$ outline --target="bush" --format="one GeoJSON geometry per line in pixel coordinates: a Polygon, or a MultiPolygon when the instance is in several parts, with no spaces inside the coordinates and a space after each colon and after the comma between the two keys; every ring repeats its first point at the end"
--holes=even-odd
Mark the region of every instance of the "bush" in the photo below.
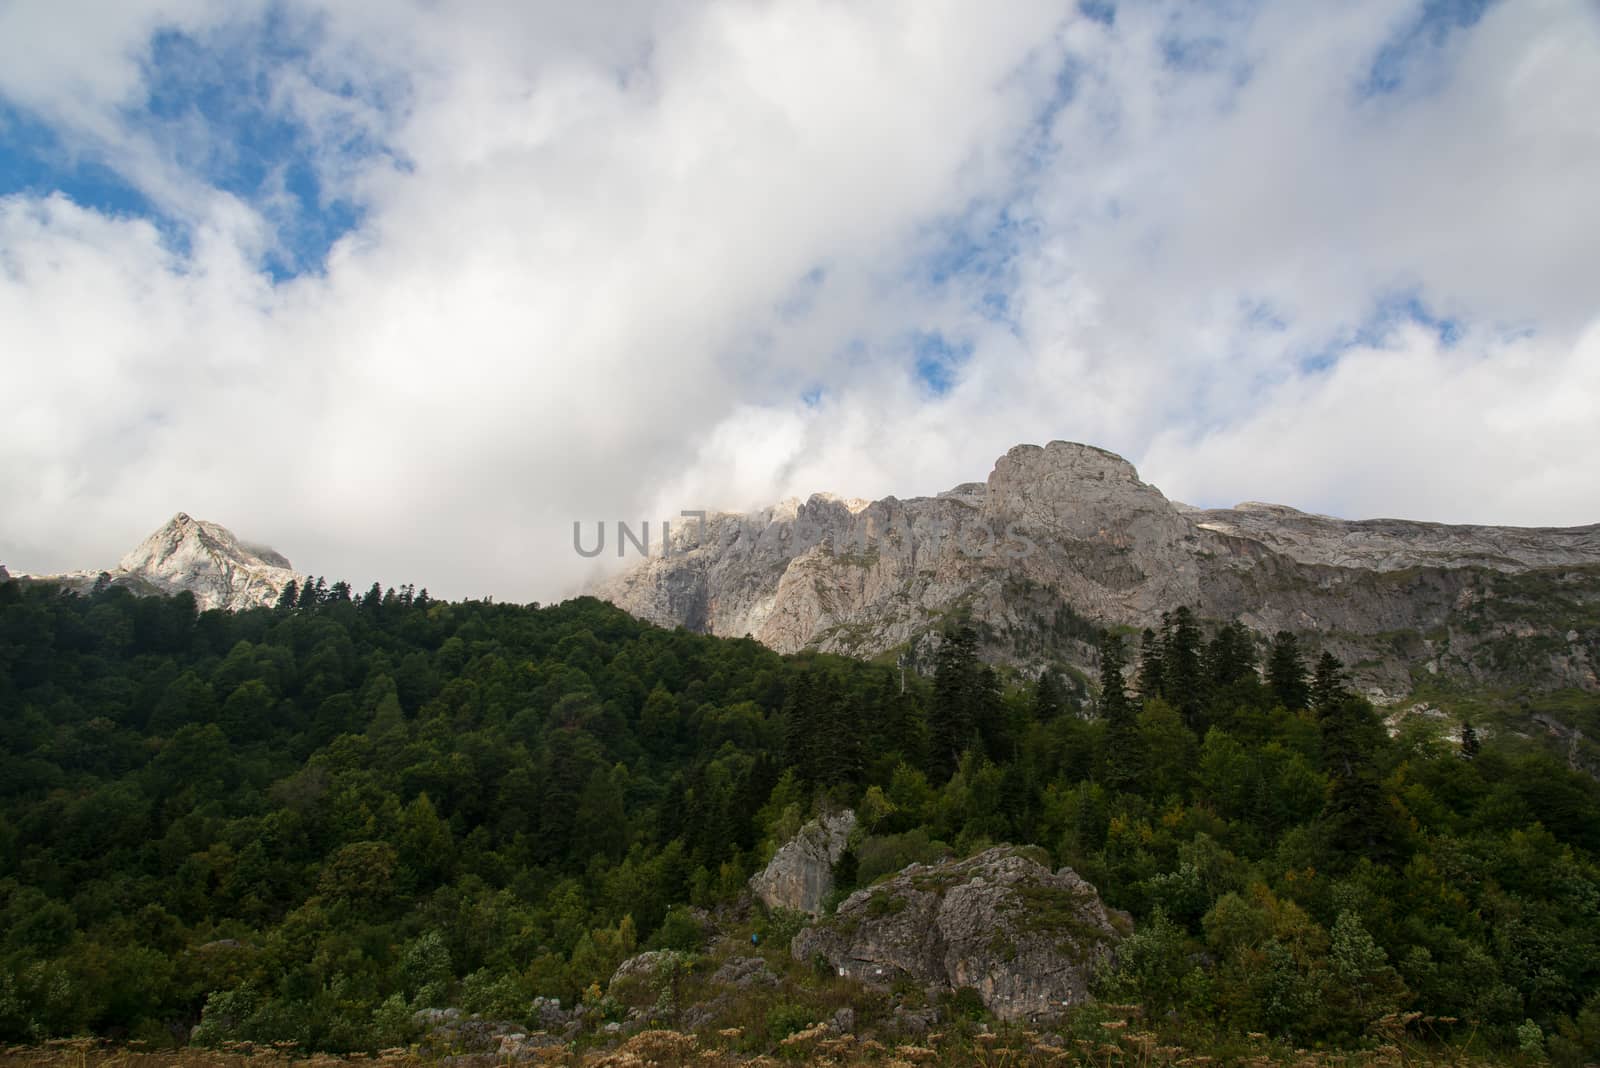
{"type": "Polygon", "coordinates": [[[705,939],[704,928],[687,908],[677,907],[669,910],[650,942],[651,948],[673,950],[688,953],[697,953],[701,948],[705,939]]]}
{"type": "Polygon", "coordinates": [[[945,843],[933,840],[925,829],[917,828],[900,834],[868,837],[856,849],[855,886],[869,886],[883,876],[894,873],[913,863],[931,864],[950,854],[951,850],[945,843]]]}

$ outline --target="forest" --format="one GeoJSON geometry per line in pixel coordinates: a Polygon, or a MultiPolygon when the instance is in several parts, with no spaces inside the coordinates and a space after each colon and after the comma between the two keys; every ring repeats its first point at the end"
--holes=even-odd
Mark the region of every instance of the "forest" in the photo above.
{"type": "Polygon", "coordinates": [[[621,960],[643,948],[700,949],[704,916],[739,900],[748,878],[810,815],[851,805],[861,825],[838,875],[843,893],[915,862],[1016,842],[1076,870],[1136,921],[1099,990],[1188,1039],[1258,1033],[1304,1047],[1371,1045],[1379,1020],[1426,1019],[1434,1042],[1577,1065],[1600,1054],[1600,785],[1537,747],[1419,719],[1391,732],[1330,655],[1175,608],[1158,631],[1099,633],[1099,677],[1058,669],[1031,679],[981,660],[982,637],[952,617],[929,677],[835,656],[780,656],[756,643],[655,628],[591,598],[550,606],[435,601],[424,592],[316,582],[287,590],[275,608],[197,613],[192,596],[141,597],[111,586],[80,597],[40,583],[0,585],[0,1042],[89,1034],[169,1046],[243,1039],[338,1052],[379,1050],[413,1041],[416,1010],[450,1005],[500,1018],[527,1018],[532,998],[596,999],[621,960]]]}

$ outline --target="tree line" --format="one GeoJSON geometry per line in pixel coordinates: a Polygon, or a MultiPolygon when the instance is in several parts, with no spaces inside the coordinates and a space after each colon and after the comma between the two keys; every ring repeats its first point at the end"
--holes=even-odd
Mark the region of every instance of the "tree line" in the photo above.
{"type": "Polygon", "coordinates": [[[1123,635],[1102,635],[1098,687],[1060,665],[1033,678],[984,661],[979,635],[956,622],[941,636],[931,677],[827,655],[780,656],[754,642],[654,628],[589,598],[548,607],[437,601],[418,591],[310,581],[261,610],[197,613],[192,596],[140,597],[112,586],[79,597],[44,585],[0,584],[0,1036],[17,1042],[85,1032],[166,1042],[286,1041],[311,1049],[370,1050],[405,1041],[415,1009],[449,1004],[517,1020],[537,994],[573,1000],[600,989],[622,958],[644,947],[700,948],[700,909],[731,903],[777,845],[823,806],[853,805],[862,821],[840,875],[860,885],[909,863],[1004,842],[1038,845],[1136,917],[1136,930],[1100,990],[1202,1033],[1270,1032],[1298,1043],[1361,1043],[1403,1012],[1426,1015],[1442,1038],[1538,1048],[1575,1064],[1600,1052],[1600,788],[1544,754],[1466,729],[1449,738],[1423,723],[1389,731],[1331,658],[1178,608],[1130,649],[1123,635]]]}

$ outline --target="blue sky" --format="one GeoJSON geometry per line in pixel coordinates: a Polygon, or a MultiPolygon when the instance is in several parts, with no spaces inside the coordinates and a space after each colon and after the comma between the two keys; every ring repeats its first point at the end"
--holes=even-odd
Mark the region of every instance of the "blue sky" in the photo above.
{"type": "Polygon", "coordinates": [[[861,496],[926,494],[981,477],[1017,441],[1084,440],[1124,453],[1171,496],[1206,505],[1260,497],[1339,514],[1536,523],[1594,522],[1595,393],[1600,136],[1584,110],[1600,93],[1600,16],[1586,0],[1355,2],[1343,6],[1021,0],[1003,23],[959,2],[854,7],[542,3],[448,12],[420,0],[376,8],[267,0],[220,8],[178,0],[134,0],[112,9],[24,0],[0,10],[0,349],[9,381],[33,404],[0,433],[1,559],[31,570],[103,565],[178,508],[224,522],[328,573],[407,575],[444,592],[551,598],[582,580],[556,548],[575,517],[640,518],[696,507],[745,507],[820,489],[861,496]]]}

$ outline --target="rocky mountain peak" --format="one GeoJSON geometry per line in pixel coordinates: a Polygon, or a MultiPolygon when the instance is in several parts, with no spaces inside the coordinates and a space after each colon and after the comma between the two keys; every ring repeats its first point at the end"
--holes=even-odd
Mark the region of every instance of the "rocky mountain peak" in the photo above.
{"type": "Polygon", "coordinates": [[[217,608],[236,609],[273,604],[286,585],[299,577],[285,557],[269,548],[245,542],[221,524],[196,519],[181,510],[121,559],[116,569],[105,571],[80,571],[56,575],[28,576],[34,581],[47,581],[85,592],[105,577],[108,581],[146,593],[174,594],[186,591],[193,594],[201,611],[217,608]]]}
{"type": "Polygon", "coordinates": [[[899,650],[920,662],[952,612],[985,626],[996,639],[988,654],[1031,671],[1054,661],[1094,671],[1094,650],[1063,619],[1138,628],[1159,626],[1162,613],[1184,604],[1211,620],[1237,619],[1265,638],[1283,628],[1306,636],[1352,665],[1369,693],[1405,694],[1413,682],[1404,648],[1431,651],[1433,671],[1539,687],[1570,686],[1600,691],[1600,634],[1570,612],[1529,593],[1560,585],[1573,604],[1600,601],[1600,525],[1560,529],[1447,525],[1391,519],[1346,520],[1248,500],[1234,509],[1198,509],[1170,500],[1121,456],[1089,444],[1055,441],[1013,447],[996,461],[986,482],[967,482],[932,498],[882,498],[867,505],[820,495],[742,516],[708,516],[705,541],[669,557],[651,557],[606,582],[595,592],[644,619],[718,634],[749,635],[785,653],[808,648],[871,657],[899,650]],[[1510,645],[1538,642],[1537,652],[1510,645]]]}
{"type": "Polygon", "coordinates": [[[220,524],[196,519],[184,512],[180,512],[120,560],[119,571],[138,577],[163,592],[174,593],[187,590],[193,593],[202,609],[219,607],[238,608],[274,602],[286,583],[297,578],[286,558],[271,550],[244,542],[220,524]]]}
{"type": "Polygon", "coordinates": [[[984,510],[988,516],[1028,522],[1074,538],[1104,539],[1113,531],[1124,531],[1134,519],[1155,520],[1160,529],[1147,532],[1155,536],[1181,536],[1182,519],[1160,490],[1143,482],[1131,462],[1104,449],[1073,442],[1053,441],[1046,446],[1018,445],[998,459],[988,479],[984,510]]]}

